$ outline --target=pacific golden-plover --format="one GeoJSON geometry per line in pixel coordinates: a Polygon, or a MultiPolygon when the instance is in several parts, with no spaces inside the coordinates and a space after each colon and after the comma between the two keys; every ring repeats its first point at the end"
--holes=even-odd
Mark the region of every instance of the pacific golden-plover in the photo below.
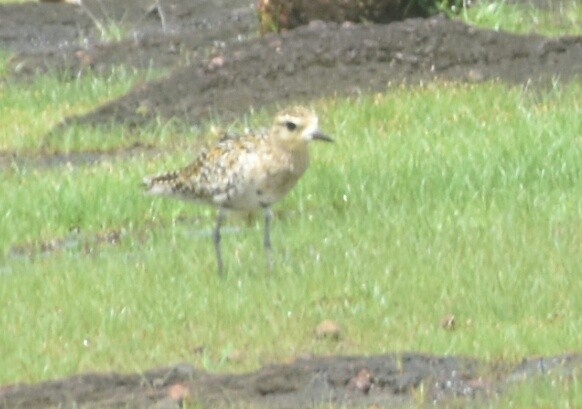
{"type": "Polygon", "coordinates": [[[213,234],[213,239],[216,255],[219,275],[223,276],[224,270],[220,244],[221,238],[220,230],[225,218],[225,210],[234,210],[250,211],[263,208],[265,218],[264,245],[268,267],[272,267],[270,229],[272,216],[271,205],[279,201],[290,191],[307,169],[309,163],[308,144],[311,140],[334,141],[318,129],[318,118],[314,112],[304,107],[292,107],[278,113],[270,131],[262,133],[250,133],[237,138],[225,137],[213,146],[202,150],[194,162],[180,170],[157,176],[145,178],[144,183],[149,194],[174,197],[190,201],[208,203],[218,208],[218,214],[213,234]]]}

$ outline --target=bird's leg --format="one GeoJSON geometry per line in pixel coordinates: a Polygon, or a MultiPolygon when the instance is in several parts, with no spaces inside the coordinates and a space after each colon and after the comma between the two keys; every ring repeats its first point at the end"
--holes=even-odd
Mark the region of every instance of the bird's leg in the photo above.
{"type": "Polygon", "coordinates": [[[271,271],[273,263],[272,258],[272,249],[270,237],[270,227],[273,215],[271,210],[268,206],[264,208],[265,220],[264,242],[264,246],[268,270],[271,271]]]}
{"type": "Polygon", "coordinates": [[[217,218],[215,228],[213,232],[213,240],[215,248],[217,263],[218,273],[220,277],[224,277],[224,270],[221,252],[220,241],[221,243],[221,237],[220,230],[223,223],[225,219],[225,213],[223,209],[219,209],[217,218]]]}

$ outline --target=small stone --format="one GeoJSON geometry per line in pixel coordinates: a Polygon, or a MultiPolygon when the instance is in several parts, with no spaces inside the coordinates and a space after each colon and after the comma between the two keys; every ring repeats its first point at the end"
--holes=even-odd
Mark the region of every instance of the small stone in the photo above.
{"type": "Polygon", "coordinates": [[[477,69],[469,69],[466,75],[466,79],[471,82],[480,82],[484,80],[485,78],[483,72],[477,69]]]}
{"type": "Polygon", "coordinates": [[[190,392],[188,388],[182,384],[175,384],[171,386],[170,386],[168,390],[168,398],[173,401],[179,402],[183,402],[182,401],[190,396],[190,392]]]}
{"type": "Polygon", "coordinates": [[[216,56],[212,58],[208,64],[208,69],[211,70],[212,70],[223,67],[225,63],[225,58],[222,56],[216,56]]]}
{"type": "Polygon", "coordinates": [[[331,320],[323,320],[315,329],[315,335],[317,339],[322,339],[327,338],[325,339],[339,340],[342,334],[342,330],[340,326],[335,322],[331,320]]]}
{"type": "Polygon", "coordinates": [[[365,394],[367,394],[372,386],[374,381],[374,375],[369,369],[365,368],[360,370],[356,376],[349,381],[348,385],[348,389],[357,390],[365,394]]]}

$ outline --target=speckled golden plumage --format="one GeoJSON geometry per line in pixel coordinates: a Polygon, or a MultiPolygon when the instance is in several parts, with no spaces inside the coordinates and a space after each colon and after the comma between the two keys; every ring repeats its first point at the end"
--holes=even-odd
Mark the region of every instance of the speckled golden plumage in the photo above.
{"type": "Polygon", "coordinates": [[[219,208],[219,214],[214,233],[214,240],[220,275],[223,271],[220,249],[220,228],[224,218],[224,209],[243,210],[252,210],[260,208],[265,209],[265,233],[264,244],[270,261],[270,241],[269,234],[271,215],[270,206],[283,198],[294,186],[306,170],[309,164],[307,144],[312,140],[333,141],[318,130],[318,118],[312,111],[303,107],[292,107],[278,113],[269,132],[245,135],[238,138],[224,138],[212,147],[204,149],[193,163],[180,170],[158,176],[146,178],[144,182],[149,194],[168,196],[211,204],[219,208]]]}

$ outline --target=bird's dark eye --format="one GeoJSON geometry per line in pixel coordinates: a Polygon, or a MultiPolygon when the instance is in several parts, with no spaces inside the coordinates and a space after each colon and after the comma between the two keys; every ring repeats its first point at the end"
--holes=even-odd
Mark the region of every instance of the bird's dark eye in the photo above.
{"type": "Polygon", "coordinates": [[[295,130],[297,127],[297,125],[295,123],[288,121],[284,123],[286,124],[285,125],[288,130],[291,131],[295,130]]]}

